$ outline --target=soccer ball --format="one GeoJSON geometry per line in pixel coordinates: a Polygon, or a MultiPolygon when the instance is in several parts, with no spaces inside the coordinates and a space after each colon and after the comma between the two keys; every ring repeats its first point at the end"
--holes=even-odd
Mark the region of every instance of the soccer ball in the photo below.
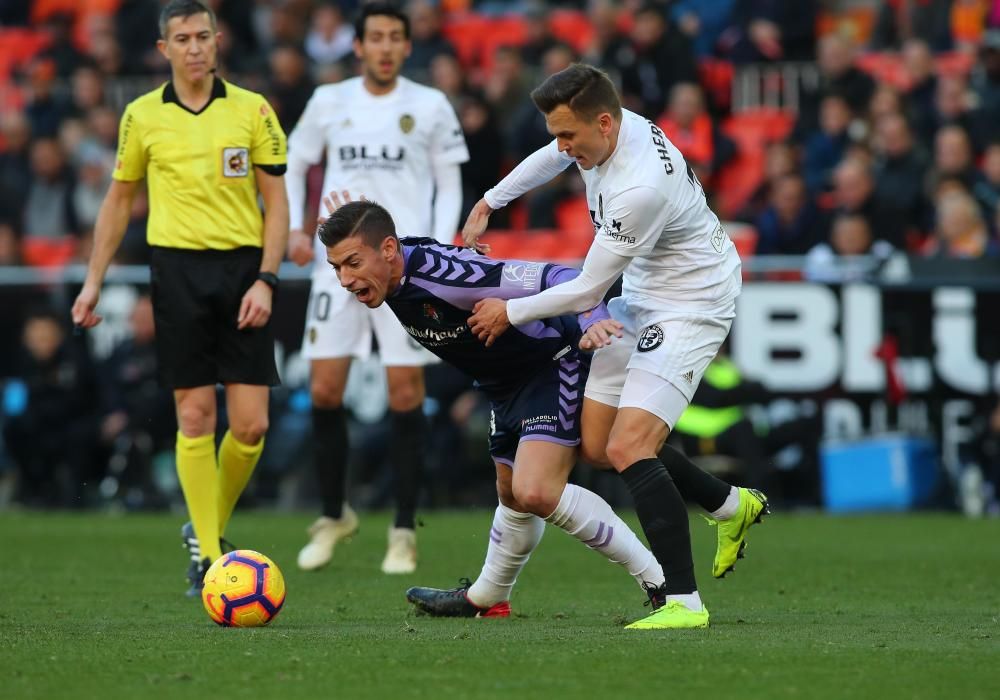
{"type": "Polygon", "coordinates": [[[232,551],[215,561],[205,574],[202,595],[203,604],[210,618],[220,626],[253,627],[266,625],[279,613],[285,600],[285,584],[280,570],[269,558],[255,551],[245,549],[232,551]]]}

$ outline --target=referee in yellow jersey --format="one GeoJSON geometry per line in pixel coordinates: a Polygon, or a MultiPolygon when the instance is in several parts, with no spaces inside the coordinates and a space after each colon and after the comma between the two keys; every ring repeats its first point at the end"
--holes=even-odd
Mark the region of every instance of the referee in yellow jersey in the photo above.
{"type": "Polygon", "coordinates": [[[288,206],[283,179],[286,163],[286,140],[273,111],[264,98],[214,76],[220,36],[213,11],[197,0],[170,0],[160,12],[158,48],[171,64],[171,81],[129,103],[122,117],[114,177],[96,221],[94,247],[85,282],[71,312],[76,325],[89,329],[102,320],[95,312],[107,268],[124,235],[133,198],[141,180],[146,179],[151,204],[147,235],[152,250],[151,279],[160,378],[174,393],[179,429],[176,448],[178,474],[193,526],[182,531],[193,559],[188,569],[189,595],[199,595],[205,570],[221,553],[220,540],[237,501],[260,457],[268,424],[269,387],[278,383],[270,318],[278,270],[289,230],[288,206]],[[216,455],[216,383],[224,384],[230,426],[216,455]],[[258,191],[263,199],[263,216],[258,205],[258,191]]]}

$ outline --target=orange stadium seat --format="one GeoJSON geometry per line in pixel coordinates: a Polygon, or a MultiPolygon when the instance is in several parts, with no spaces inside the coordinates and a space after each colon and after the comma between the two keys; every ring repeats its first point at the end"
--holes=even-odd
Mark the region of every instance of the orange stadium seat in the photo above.
{"type": "Polygon", "coordinates": [[[764,159],[762,151],[741,152],[720,170],[715,176],[715,201],[719,216],[723,218],[733,217],[742,209],[759,186],[763,179],[764,159]]]}
{"type": "Polygon", "coordinates": [[[457,13],[448,16],[447,20],[442,28],[442,33],[455,49],[458,58],[464,69],[468,69],[476,67],[479,61],[483,36],[489,33],[489,21],[486,17],[473,13],[457,13]]]}
{"type": "Polygon", "coordinates": [[[723,131],[738,144],[738,156],[720,170],[715,181],[716,199],[720,215],[724,218],[732,217],[744,206],[762,181],[764,169],[764,155],[767,144],[786,139],[794,125],[794,116],[780,110],[764,108],[738,113],[726,120],[722,126],[723,131]]]}
{"type": "Polygon", "coordinates": [[[76,17],[85,16],[91,14],[115,14],[123,0],[33,0],[31,14],[32,23],[41,23],[54,14],[66,14],[76,17]]]}
{"type": "Polygon", "coordinates": [[[484,72],[488,72],[492,67],[495,51],[501,46],[519,46],[524,44],[526,40],[526,23],[523,17],[515,15],[506,15],[490,21],[488,31],[481,37],[479,63],[484,72]]]}
{"type": "Polygon", "coordinates": [[[557,228],[575,239],[580,238],[584,239],[588,245],[594,234],[593,223],[585,196],[579,195],[566,200],[558,204],[555,212],[557,228]]]}
{"type": "MultiPolygon", "coordinates": [[[[857,66],[880,82],[884,82],[900,90],[906,90],[910,85],[910,79],[899,55],[893,52],[875,52],[860,56],[857,61],[857,66]]],[[[939,54],[934,59],[937,73],[945,75],[967,75],[971,70],[976,58],[970,53],[957,51],[939,54]]]]}
{"type": "Polygon", "coordinates": [[[940,74],[961,76],[968,75],[971,71],[975,62],[975,56],[967,52],[959,51],[939,54],[935,58],[935,62],[937,70],[940,74]]]}
{"type": "Polygon", "coordinates": [[[909,79],[904,69],[899,55],[893,52],[872,52],[860,56],[856,61],[858,68],[872,76],[876,81],[886,83],[898,89],[906,89],[909,83],[909,79]]]}
{"type": "Polygon", "coordinates": [[[563,10],[557,10],[552,12],[549,18],[549,28],[555,37],[573,47],[576,52],[582,53],[589,48],[594,38],[595,33],[592,25],[585,14],[577,11],[563,10]]]}
{"type": "Polygon", "coordinates": [[[726,111],[730,110],[732,95],[732,86],[734,75],[734,68],[731,62],[719,59],[707,58],[699,60],[698,69],[699,80],[711,104],[719,110],[726,111]]]}
{"type": "Polygon", "coordinates": [[[75,253],[77,245],[76,239],[68,236],[56,239],[37,237],[26,237],[21,244],[21,255],[25,264],[35,267],[60,267],[71,261],[75,253]]]}
{"type": "Polygon", "coordinates": [[[9,76],[11,71],[25,64],[49,43],[50,39],[47,33],[43,31],[21,28],[0,29],[0,79],[9,76]]]}

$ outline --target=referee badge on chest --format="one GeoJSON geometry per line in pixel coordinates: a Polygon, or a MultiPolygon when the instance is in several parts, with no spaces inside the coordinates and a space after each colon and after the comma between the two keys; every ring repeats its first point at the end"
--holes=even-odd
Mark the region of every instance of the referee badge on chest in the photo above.
{"type": "Polygon", "coordinates": [[[248,148],[242,147],[227,147],[223,149],[223,173],[225,177],[246,177],[249,173],[249,152],[248,148]]]}

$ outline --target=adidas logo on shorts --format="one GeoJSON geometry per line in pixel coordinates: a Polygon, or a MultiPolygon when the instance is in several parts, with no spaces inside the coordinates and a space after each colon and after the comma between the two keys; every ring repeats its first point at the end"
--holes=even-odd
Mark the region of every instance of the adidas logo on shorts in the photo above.
{"type": "Polygon", "coordinates": [[[682,375],[681,375],[684,380],[689,384],[693,384],[693,370],[690,370],[682,375]]]}

